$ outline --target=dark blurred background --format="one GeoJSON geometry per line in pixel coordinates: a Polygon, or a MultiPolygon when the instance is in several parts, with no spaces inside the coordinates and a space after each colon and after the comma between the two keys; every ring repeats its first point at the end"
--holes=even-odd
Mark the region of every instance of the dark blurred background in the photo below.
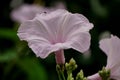
{"type": "MultiPolygon", "coordinates": [[[[37,58],[33,52],[28,48],[27,43],[19,40],[16,34],[17,34],[17,28],[21,25],[17,23],[11,19],[10,15],[13,9],[11,5],[12,0],[2,0],[0,3],[0,80],[48,80],[58,80],[58,78],[56,70],[56,65],[55,61],[54,54],[49,55],[46,59],[37,58]]],[[[88,18],[94,25],[94,28],[90,31],[92,39],[91,41],[91,45],[90,49],[91,53],[90,55],[86,57],[84,56],[80,53],[76,51],[71,49],[67,50],[65,50],[65,55],[67,63],[72,57],[76,60],[76,61],[78,65],[78,69],[75,70],[73,74],[74,74],[74,77],[78,71],[82,68],[86,76],[91,75],[97,72],[104,66],[106,65],[106,60],[107,56],[99,49],[99,44],[100,36],[103,32],[108,31],[112,34],[117,36],[120,37],[120,28],[119,30],[120,24],[119,26],[120,20],[120,0],[39,0],[41,1],[37,0],[36,1],[37,2],[41,4],[40,2],[44,3],[45,8],[46,7],[50,7],[56,2],[62,2],[66,5],[67,10],[73,13],[78,13],[82,14],[88,18]]],[[[28,4],[33,4],[35,1],[33,0],[17,0],[16,5],[20,5],[25,3],[28,4]],[[20,4],[18,3],[17,2],[20,2],[20,4]]]]}

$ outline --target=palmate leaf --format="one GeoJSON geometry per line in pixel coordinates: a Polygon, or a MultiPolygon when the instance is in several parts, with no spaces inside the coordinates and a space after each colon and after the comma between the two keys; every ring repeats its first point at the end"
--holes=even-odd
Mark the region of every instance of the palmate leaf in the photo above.
{"type": "Polygon", "coordinates": [[[21,68],[26,72],[28,76],[28,80],[47,80],[47,74],[43,66],[42,67],[42,63],[41,65],[40,62],[34,58],[27,58],[23,59],[19,61],[18,60],[18,64],[20,67],[21,68]]]}

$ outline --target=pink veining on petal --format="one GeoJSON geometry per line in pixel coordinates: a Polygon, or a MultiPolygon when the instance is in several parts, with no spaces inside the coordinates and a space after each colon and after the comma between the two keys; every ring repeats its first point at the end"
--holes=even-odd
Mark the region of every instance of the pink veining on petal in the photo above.
{"type": "Polygon", "coordinates": [[[44,14],[37,14],[35,18],[31,20],[26,20],[28,21],[23,22],[18,30],[18,34],[17,34],[21,40],[24,40],[28,42],[29,46],[37,56],[37,57],[46,58],[50,53],[55,52],[56,60],[57,63],[60,64],[64,64],[65,61],[64,54],[63,50],[71,48],[76,50],[80,52],[83,52],[88,50],[90,46],[90,42],[91,38],[89,32],[89,30],[93,28],[93,24],[89,22],[87,18],[82,15],[74,14],[71,13],[66,10],[62,9],[59,9],[52,12],[44,14]]]}

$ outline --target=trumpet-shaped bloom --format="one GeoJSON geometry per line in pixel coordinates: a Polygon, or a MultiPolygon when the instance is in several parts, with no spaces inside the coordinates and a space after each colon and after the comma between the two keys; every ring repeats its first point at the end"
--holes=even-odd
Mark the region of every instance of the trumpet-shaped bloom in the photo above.
{"type": "Polygon", "coordinates": [[[25,4],[13,10],[11,14],[11,18],[15,21],[19,22],[20,23],[24,22],[24,21],[33,19],[37,13],[40,13],[44,11],[43,8],[37,5],[31,5],[25,4]]]}
{"type": "MultiPolygon", "coordinates": [[[[107,62],[106,69],[110,69],[111,73],[110,78],[112,78],[116,80],[120,80],[120,39],[116,36],[111,35],[111,38],[109,39],[102,39],[100,42],[100,47],[102,51],[106,53],[107,57],[107,62]]],[[[91,76],[87,78],[91,80],[96,80],[100,79],[101,80],[99,75],[98,74],[94,74],[97,76],[91,76]]]]}
{"type": "Polygon", "coordinates": [[[53,7],[48,8],[41,6],[33,4],[35,5],[33,5],[25,4],[13,10],[11,14],[11,18],[15,21],[21,23],[27,20],[32,20],[36,15],[37,14],[45,12],[47,12],[47,13],[60,8],[60,9],[64,8],[65,10],[65,7],[63,3],[61,2],[57,3],[55,3],[57,4],[53,7]]]}
{"type": "Polygon", "coordinates": [[[21,40],[25,40],[27,41],[29,46],[37,56],[37,57],[46,58],[50,53],[55,52],[56,60],[57,63],[60,64],[64,64],[65,60],[64,56],[64,52],[63,49],[67,49],[72,48],[80,52],[83,52],[89,49],[90,44],[90,40],[91,38],[89,32],[89,30],[93,28],[93,24],[89,22],[87,18],[80,14],[73,14],[65,10],[61,9],[54,11],[49,13],[37,14],[35,18],[32,20],[25,21],[25,22],[21,24],[20,28],[18,30],[18,36],[19,36],[21,40]]]}

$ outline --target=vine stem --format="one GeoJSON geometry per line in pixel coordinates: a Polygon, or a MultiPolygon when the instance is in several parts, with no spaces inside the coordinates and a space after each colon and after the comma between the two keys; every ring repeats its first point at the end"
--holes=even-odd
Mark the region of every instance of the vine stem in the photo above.
{"type": "Polygon", "coordinates": [[[56,65],[56,72],[57,70],[59,80],[66,80],[64,74],[64,70],[61,70],[63,69],[59,66],[61,65],[56,65]]]}

